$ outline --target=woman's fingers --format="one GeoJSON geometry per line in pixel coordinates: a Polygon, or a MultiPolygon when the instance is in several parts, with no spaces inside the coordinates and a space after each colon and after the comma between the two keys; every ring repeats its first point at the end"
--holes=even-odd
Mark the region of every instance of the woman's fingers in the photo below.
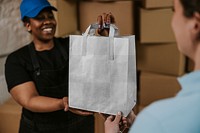
{"type": "Polygon", "coordinates": [[[107,117],[106,121],[111,122],[113,121],[114,117],[115,116],[110,116],[108,117],[107,117]]]}
{"type": "Polygon", "coordinates": [[[96,31],[97,31],[97,34],[104,36],[108,36],[109,30],[109,25],[115,23],[115,20],[113,15],[111,14],[113,13],[103,13],[103,14],[98,16],[97,18],[98,28],[96,31]]]}
{"type": "Polygon", "coordinates": [[[122,117],[122,113],[120,112],[118,112],[116,116],[114,121],[117,123],[119,123],[120,122],[122,117]]]}
{"type": "Polygon", "coordinates": [[[98,27],[97,31],[100,35],[102,28],[103,30],[103,19],[101,15],[99,15],[97,19],[98,27]]]}
{"type": "Polygon", "coordinates": [[[64,107],[64,111],[68,111],[69,108],[68,103],[68,97],[63,97],[62,101],[63,100],[64,107]]]}

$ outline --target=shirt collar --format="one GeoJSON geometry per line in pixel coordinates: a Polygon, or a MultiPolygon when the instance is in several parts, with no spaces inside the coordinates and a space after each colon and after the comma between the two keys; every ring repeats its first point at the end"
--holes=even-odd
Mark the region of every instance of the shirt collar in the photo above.
{"type": "Polygon", "coordinates": [[[183,76],[179,78],[178,77],[179,84],[180,82],[181,87],[183,90],[186,89],[194,90],[194,89],[196,90],[197,88],[200,92],[200,70],[196,71],[194,71],[190,73],[186,74],[183,76]]]}

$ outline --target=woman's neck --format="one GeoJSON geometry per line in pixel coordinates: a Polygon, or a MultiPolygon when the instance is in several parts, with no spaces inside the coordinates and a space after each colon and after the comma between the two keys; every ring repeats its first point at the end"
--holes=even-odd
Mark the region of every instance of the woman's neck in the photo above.
{"type": "Polygon", "coordinates": [[[194,66],[195,64],[194,69],[195,70],[200,70],[200,44],[198,44],[198,48],[197,46],[194,60],[194,66]]]}
{"type": "Polygon", "coordinates": [[[40,51],[49,50],[53,48],[54,47],[54,43],[53,38],[52,40],[46,41],[33,40],[35,47],[36,51],[40,51]]]}

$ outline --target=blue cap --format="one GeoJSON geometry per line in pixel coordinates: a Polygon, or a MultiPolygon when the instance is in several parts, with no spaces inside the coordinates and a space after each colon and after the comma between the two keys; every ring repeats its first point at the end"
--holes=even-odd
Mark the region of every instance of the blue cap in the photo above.
{"type": "Polygon", "coordinates": [[[49,2],[46,0],[22,0],[20,7],[21,17],[22,21],[23,20],[25,16],[31,18],[33,18],[37,16],[40,12],[41,11],[45,8],[49,8],[53,10],[57,11],[57,9],[55,7],[51,6],[49,2]]]}

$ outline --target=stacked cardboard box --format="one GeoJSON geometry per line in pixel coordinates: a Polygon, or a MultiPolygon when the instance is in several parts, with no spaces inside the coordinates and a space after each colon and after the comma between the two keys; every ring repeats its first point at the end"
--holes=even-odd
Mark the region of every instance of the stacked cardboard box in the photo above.
{"type": "Polygon", "coordinates": [[[95,113],[95,133],[104,133],[104,124],[105,118],[102,118],[104,117],[100,115],[102,114],[95,113]]]}
{"type": "Polygon", "coordinates": [[[184,56],[178,51],[176,43],[155,44],[154,43],[152,44],[137,44],[137,69],[141,71],[146,71],[159,73],[172,75],[176,76],[183,75],[185,72],[185,56],[184,56]]]}
{"type": "Polygon", "coordinates": [[[21,106],[19,106],[11,97],[8,101],[1,105],[0,106],[0,133],[18,133],[20,118],[21,110],[21,106]]]}
{"type": "Polygon", "coordinates": [[[142,6],[138,9],[139,15],[139,29],[137,35],[139,35],[139,39],[137,45],[137,68],[139,72],[140,70],[139,85],[139,110],[141,110],[146,106],[150,104],[155,101],[175,96],[180,89],[177,79],[177,77],[183,75],[185,72],[186,64],[186,60],[185,56],[180,53],[177,48],[176,41],[171,26],[171,22],[173,15],[173,13],[171,9],[173,5],[172,1],[166,0],[142,0],[142,6]]]}
{"type": "Polygon", "coordinates": [[[171,21],[173,13],[171,9],[172,8],[156,9],[149,9],[141,8],[140,11],[140,39],[141,43],[166,43],[175,42],[175,39],[174,34],[171,27],[171,21]]]}
{"type": "Polygon", "coordinates": [[[58,9],[58,11],[56,12],[54,12],[55,18],[57,22],[57,28],[55,36],[61,37],[64,36],[68,35],[77,31],[78,30],[78,26],[77,9],[77,2],[75,1],[59,0],[48,0],[51,4],[52,5],[58,9]]]}
{"type": "Polygon", "coordinates": [[[173,1],[169,0],[142,0],[142,4],[144,8],[148,9],[153,8],[171,8],[173,5],[173,1]]]}
{"type": "Polygon", "coordinates": [[[119,29],[120,34],[123,35],[127,35],[134,34],[134,3],[132,0],[124,1],[125,0],[120,1],[116,1],[112,0],[114,1],[94,1],[96,2],[81,1],[79,4],[79,17],[80,23],[79,21],[80,26],[80,30],[81,32],[85,32],[86,28],[92,23],[96,23],[97,22],[97,18],[98,16],[103,14],[104,13],[110,13],[110,12],[114,15],[116,20],[116,24],[119,29]]]}
{"type": "Polygon", "coordinates": [[[158,100],[175,96],[180,89],[180,87],[175,76],[172,76],[164,74],[152,73],[146,72],[142,72],[140,76],[140,92],[139,96],[140,100],[140,105],[142,106],[146,106],[153,102],[158,100]]]}

